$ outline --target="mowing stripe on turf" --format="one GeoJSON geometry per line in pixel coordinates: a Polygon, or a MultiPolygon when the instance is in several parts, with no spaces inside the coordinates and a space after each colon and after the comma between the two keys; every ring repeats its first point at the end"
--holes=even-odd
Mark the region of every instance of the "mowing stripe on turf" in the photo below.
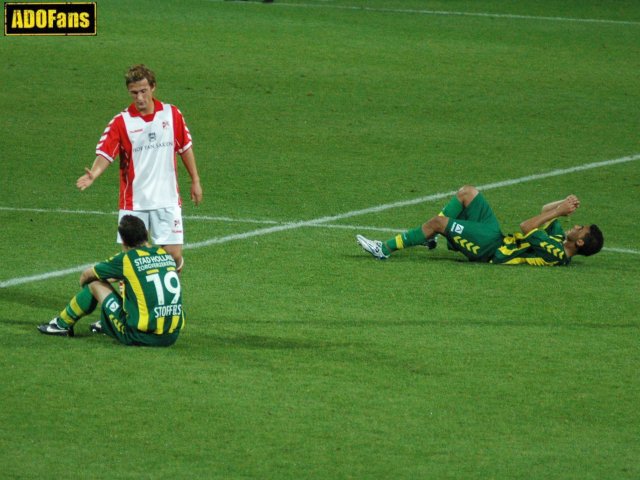
{"type": "MultiPolygon", "coordinates": [[[[444,199],[454,195],[456,190],[434,194],[407,200],[384,204],[331,216],[326,216],[311,220],[279,224],[242,233],[213,238],[203,241],[183,245],[185,249],[192,249],[231,242],[274,233],[308,227],[322,226],[327,227],[331,222],[386,210],[444,199]]],[[[558,169],[543,173],[526,176],[478,186],[478,190],[488,190],[525,183],[530,181],[564,175],[587,170],[615,165],[640,160],[640,154],[633,155],[605,161],[590,163],[564,169],[558,169]]],[[[0,288],[4,288],[79,272],[85,269],[88,265],[84,265],[63,270],[25,277],[10,279],[0,282],[0,288]]],[[[607,248],[603,250],[621,253],[639,253],[633,250],[607,248]]],[[[214,218],[227,218],[225,217],[210,217],[214,218]]]]}
{"type": "MultiPolygon", "coordinates": [[[[111,212],[88,210],[53,209],[0,206],[0,211],[14,211],[21,212],[44,213],[49,214],[54,213],[67,214],[90,215],[104,215],[117,217],[118,213],[117,211],[111,212]]],[[[217,221],[229,223],[246,223],[269,224],[276,224],[283,223],[274,220],[260,219],[234,218],[223,216],[189,215],[185,215],[182,219],[195,220],[217,221]]]]}
{"type": "MultiPolygon", "coordinates": [[[[438,16],[478,17],[523,20],[588,23],[594,23],[620,25],[627,25],[640,26],[640,21],[603,19],[550,16],[544,16],[482,12],[445,11],[441,10],[384,8],[380,7],[351,6],[324,4],[295,4],[283,2],[275,2],[274,5],[281,7],[314,8],[372,12],[425,15],[438,16]]],[[[248,3],[263,3],[260,1],[243,2],[243,4],[248,3]]],[[[227,0],[207,0],[214,2],[221,2],[227,0]]]]}

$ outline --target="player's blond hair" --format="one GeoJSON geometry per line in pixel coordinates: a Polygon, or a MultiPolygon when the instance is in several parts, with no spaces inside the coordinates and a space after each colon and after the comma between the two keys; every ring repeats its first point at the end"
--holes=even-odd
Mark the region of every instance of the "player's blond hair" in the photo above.
{"type": "Polygon", "coordinates": [[[138,64],[130,67],[125,75],[125,81],[127,86],[132,83],[138,82],[146,78],[151,87],[155,87],[156,83],[155,73],[143,64],[138,64]]]}

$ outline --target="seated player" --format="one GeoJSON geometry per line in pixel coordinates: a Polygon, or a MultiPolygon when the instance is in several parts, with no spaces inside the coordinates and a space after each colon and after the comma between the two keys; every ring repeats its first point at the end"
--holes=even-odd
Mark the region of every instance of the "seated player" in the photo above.
{"type": "Polygon", "coordinates": [[[571,215],[580,205],[579,199],[574,195],[543,205],[541,213],[519,224],[522,232],[504,236],[497,219],[483,195],[473,185],[462,186],[439,215],[432,218],[421,226],[398,235],[385,242],[367,239],[361,235],[355,236],[359,245],[377,259],[386,259],[396,250],[419,245],[426,245],[431,249],[436,247],[437,233],[447,238],[448,248],[462,253],[471,261],[513,265],[522,264],[541,266],[560,266],[569,265],[574,255],[589,256],[599,252],[603,245],[603,234],[596,225],[577,225],[567,232],[563,231],[557,218],[571,215]]]}
{"type": "Polygon", "coordinates": [[[118,230],[123,241],[124,251],[86,270],[80,276],[81,290],[58,315],[49,322],[38,326],[38,330],[43,334],[74,337],[74,325],[81,318],[93,312],[100,303],[101,320],[91,324],[91,331],[107,334],[125,345],[170,346],[176,341],[185,321],[182,305],[181,286],[174,258],[161,247],[151,247],[148,243],[148,233],[142,220],[132,215],[124,215],[119,223],[118,230]],[[110,282],[121,280],[122,295],[113,288],[110,282]]]}

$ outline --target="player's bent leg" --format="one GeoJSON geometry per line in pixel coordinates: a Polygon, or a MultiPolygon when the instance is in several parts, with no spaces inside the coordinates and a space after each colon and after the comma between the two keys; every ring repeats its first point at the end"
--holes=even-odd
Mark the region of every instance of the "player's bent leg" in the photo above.
{"type": "Polygon", "coordinates": [[[112,337],[122,342],[122,335],[118,327],[118,317],[123,316],[121,297],[109,283],[104,281],[93,281],[88,286],[94,298],[100,303],[101,319],[90,324],[90,330],[94,333],[102,333],[112,337]]]}
{"type": "Polygon", "coordinates": [[[126,323],[127,317],[124,311],[122,299],[114,290],[112,293],[106,296],[101,306],[100,333],[103,333],[113,338],[124,345],[132,345],[133,343],[128,331],[126,323]]]}
{"type": "Polygon", "coordinates": [[[88,285],[91,292],[93,296],[99,303],[103,303],[106,297],[111,294],[115,292],[112,286],[108,283],[104,281],[93,281],[88,285]]]}
{"type": "MultiPolygon", "coordinates": [[[[90,283],[71,299],[68,305],[63,309],[59,315],[55,317],[49,322],[38,326],[38,330],[42,333],[50,335],[68,336],[73,338],[74,334],[74,326],[77,321],[93,312],[97,306],[98,302],[91,288],[90,283]]],[[[103,283],[98,281],[93,283],[103,283]]]]}

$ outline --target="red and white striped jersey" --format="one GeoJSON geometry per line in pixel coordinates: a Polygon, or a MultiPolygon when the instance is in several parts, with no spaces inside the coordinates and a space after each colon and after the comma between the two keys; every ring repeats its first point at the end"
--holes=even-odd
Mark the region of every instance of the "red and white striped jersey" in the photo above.
{"type": "Polygon", "coordinates": [[[176,153],[181,154],[192,147],[192,139],[181,112],[174,106],[154,99],[154,113],[142,116],[133,104],[113,118],[106,128],[96,148],[96,154],[105,157],[111,164],[119,156],[120,168],[119,210],[150,210],[175,206],[181,206],[178,184],[176,153]]]}

